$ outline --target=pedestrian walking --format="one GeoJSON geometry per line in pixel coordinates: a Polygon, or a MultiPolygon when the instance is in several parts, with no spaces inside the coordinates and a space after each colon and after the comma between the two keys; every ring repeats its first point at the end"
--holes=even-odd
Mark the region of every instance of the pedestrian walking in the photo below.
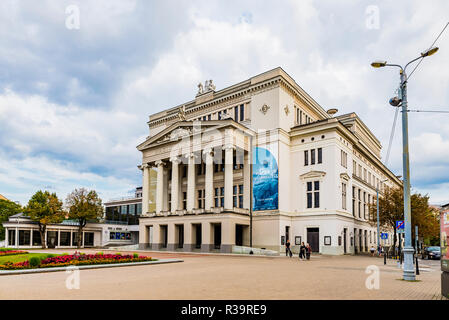
{"type": "Polygon", "coordinates": [[[372,245],[370,251],[372,256],[374,256],[375,250],[375,249],[372,245]]]}
{"type": "Polygon", "coordinates": [[[303,241],[300,246],[299,253],[299,259],[304,260],[305,258],[305,254],[306,248],[303,241]]]}
{"type": "Polygon", "coordinates": [[[306,245],[306,259],[309,260],[310,260],[311,251],[313,250],[311,248],[308,242],[306,245]]]}
{"type": "Polygon", "coordinates": [[[290,248],[290,240],[287,240],[286,245],[285,243],[286,249],[286,256],[289,256],[291,259],[292,255],[292,252],[290,248]]]}

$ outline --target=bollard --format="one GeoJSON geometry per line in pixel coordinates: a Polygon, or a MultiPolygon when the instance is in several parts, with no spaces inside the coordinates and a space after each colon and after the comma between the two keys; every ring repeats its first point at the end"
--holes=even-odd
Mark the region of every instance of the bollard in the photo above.
{"type": "Polygon", "coordinates": [[[419,272],[418,260],[418,256],[416,256],[416,275],[417,275],[421,274],[419,272]]]}

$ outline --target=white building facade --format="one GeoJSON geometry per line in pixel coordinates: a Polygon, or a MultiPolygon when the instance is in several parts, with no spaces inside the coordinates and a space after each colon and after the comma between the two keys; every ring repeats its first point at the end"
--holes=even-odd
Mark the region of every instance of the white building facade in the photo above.
{"type": "Polygon", "coordinates": [[[337,255],[364,252],[377,245],[377,229],[369,223],[369,204],[375,203],[377,186],[382,190],[384,186],[401,187],[401,181],[383,165],[380,158],[381,144],[355,113],[337,116],[331,111],[327,112],[316,102],[281,68],[277,68],[216,92],[211,80],[204,87],[200,84],[195,100],[150,116],[148,123],[151,135],[137,147],[142,153],[142,163],[139,167],[143,173],[142,214],[139,220],[139,247],[161,250],[233,252],[236,246],[250,246],[283,252],[286,240],[291,242],[294,252],[301,242],[309,243],[314,252],[337,255]]]}

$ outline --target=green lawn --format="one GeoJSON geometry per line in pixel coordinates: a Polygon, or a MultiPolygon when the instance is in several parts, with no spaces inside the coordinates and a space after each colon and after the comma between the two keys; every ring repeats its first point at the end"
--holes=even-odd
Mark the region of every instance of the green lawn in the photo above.
{"type": "Polygon", "coordinates": [[[0,256],[0,265],[1,265],[9,261],[10,262],[15,263],[24,261],[28,260],[32,257],[39,257],[40,259],[44,259],[50,256],[57,256],[57,254],[39,253],[29,253],[27,254],[23,254],[7,256],[0,256]]]}

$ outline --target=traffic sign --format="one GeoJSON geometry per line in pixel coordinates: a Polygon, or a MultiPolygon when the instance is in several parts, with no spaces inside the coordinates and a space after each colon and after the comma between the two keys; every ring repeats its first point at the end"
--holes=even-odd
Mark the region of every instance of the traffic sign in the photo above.
{"type": "Polygon", "coordinates": [[[388,239],[388,233],[381,233],[381,239],[385,240],[388,239]]]}
{"type": "Polygon", "coordinates": [[[396,229],[399,230],[404,229],[404,222],[403,220],[401,221],[396,221],[396,229]]]}

